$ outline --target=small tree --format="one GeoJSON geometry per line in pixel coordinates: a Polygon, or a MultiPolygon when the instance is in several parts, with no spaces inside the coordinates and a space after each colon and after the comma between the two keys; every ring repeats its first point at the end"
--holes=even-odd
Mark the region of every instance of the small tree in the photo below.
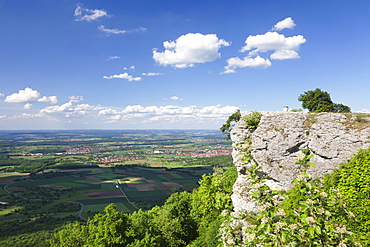
{"type": "Polygon", "coordinates": [[[230,140],[230,132],[233,127],[234,127],[235,123],[239,121],[241,117],[241,115],[240,110],[237,110],[236,112],[229,116],[226,122],[220,128],[222,134],[226,135],[225,138],[225,139],[230,140]]]}
{"type": "Polygon", "coordinates": [[[334,104],[333,107],[333,112],[351,112],[350,106],[349,108],[348,106],[341,104],[334,104]]]}
{"type": "Polygon", "coordinates": [[[347,105],[333,103],[332,101],[329,93],[318,88],[314,89],[316,90],[311,91],[303,92],[305,93],[299,95],[298,100],[302,102],[302,108],[307,109],[311,112],[350,112],[350,107],[346,106],[347,105]]]}
{"type": "Polygon", "coordinates": [[[333,103],[331,99],[330,94],[318,88],[314,89],[316,90],[305,92],[298,97],[298,100],[302,102],[302,108],[307,109],[311,112],[331,112],[333,109],[333,103]]]}

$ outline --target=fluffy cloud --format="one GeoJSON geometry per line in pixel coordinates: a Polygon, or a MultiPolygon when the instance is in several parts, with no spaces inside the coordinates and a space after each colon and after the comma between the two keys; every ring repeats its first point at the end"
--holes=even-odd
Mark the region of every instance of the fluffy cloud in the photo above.
{"type": "Polygon", "coordinates": [[[82,8],[81,5],[77,5],[74,15],[77,18],[74,20],[79,21],[88,21],[88,22],[96,20],[102,17],[110,17],[106,11],[99,9],[90,9],[82,8]]]}
{"type": "Polygon", "coordinates": [[[84,100],[83,96],[69,96],[69,101],[72,102],[79,102],[84,100]]]}
{"type": "Polygon", "coordinates": [[[236,111],[239,108],[235,106],[225,106],[223,107],[219,105],[213,106],[207,106],[199,109],[196,105],[183,107],[171,105],[163,106],[149,106],[145,107],[140,105],[130,105],[132,106],[127,106],[121,111],[107,108],[99,111],[98,115],[107,119],[109,123],[118,121],[119,120],[135,119],[140,122],[145,122],[158,121],[166,119],[166,121],[177,122],[182,120],[180,119],[206,119],[210,118],[219,119],[224,119],[228,116],[236,111]]]}
{"type": "Polygon", "coordinates": [[[122,79],[127,79],[129,81],[140,81],[143,79],[140,77],[134,77],[128,74],[128,73],[124,73],[122,74],[107,76],[103,76],[104,79],[111,79],[115,78],[122,79]]]}
{"type": "Polygon", "coordinates": [[[43,97],[38,99],[38,102],[47,102],[51,104],[55,104],[58,103],[58,100],[56,96],[43,96],[43,97]]]}
{"type": "MultiPolygon", "coordinates": [[[[241,49],[241,53],[247,51],[254,49],[254,50],[250,52],[250,55],[258,54],[260,52],[274,51],[278,52],[283,51],[296,51],[300,49],[301,44],[305,43],[306,39],[301,35],[294,36],[290,37],[286,37],[282,34],[275,32],[268,32],[261,35],[254,35],[256,36],[251,35],[245,40],[246,45],[241,49]]],[[[295,58],[297,57],[292,57],[295,58]]]]}
{"type": "Polygon", "coordinates": [[[171,98],[170,96],[170,99],[175,101],[180,100],[180,101],[183,100],[183,99],[176,96],[172,96],[171,98]]]}
{"type": "Polygon", "coordinates": [[[0,97],[3,97],[5,95],[1,93],[0,92],[0,97]]]}
{"type": "Polygon", "coordinates": [[[300,58],[299,53],[293,50],[278,50],[271,54],[270,58],[272,59],[279,60],[292,59],[296,59],[300,58]]]}
{"type": "Polygon", "coordinates": [[[34,102],[46,102],[52,104],[56,104],[58,101],[56,96],[45,96],[41,97],[40,93],[36,90],[27,87],[23,90],[19,90],[19,92],[18,93],[14,93],[6,97],[4,101],[10,103],[28,103],[24,105],[24,109],[30,109],[32,105],[29,103],[34,102]]]}
{"type": "Polygon", "coordinates": [[[135,68],[135,66],[133,65],[128,68],[126,67],[122,68],[125,70],[131,69],[132,70],[136,69],[135,68]]]}
{"type": "Polygon", "coordinates": [[[33,104],[27,103],[24,105],[24,109],[29,110],[27,109],[31,109],[32,105],[33,104]]]}
{"type": "Polygon", "coordinates": [[[280,31],[287,28],[289,29],[293,29],[296,25],[291,17],[289,17],[279,22],[274,26],[272,30],[280,31]]]}
{"type": "Polygon", "coordinates": [[[13,93],[13,94],[6,97],[4,101],[10,103],[25,103],[37,101],[37,100],[40,96],[40,93],[36,90],[26,87],[24,90],[19,90],[19,92],[17,93],[13,93]]]}
{"type": "Polygon", "coordinates": [[[233,69],[247,67],[252,67],[256,68],[258,67],[263,68],[267,68],[271,66],[271,62],[267,59],[265,59],[259,56],[255,56],[257,57],[246,57],[243,59],[237,58],[239,57],[234,57],[227,60],[228,65],[224,68],[227,69],[222,73],[233,73],[237,72],[233,69]]]}
{"type": "MultiPolygon", "coordinates": [[[[227,60],[227,66],[225,66],[225,70],[222,74],[229,73],[236,73],[235,68],[249,67],[269,68],[272,65],[270,60],[266,58],[262,58],[259,53],[271,52],[270,59],[275,60],[297,59],[300,58],[298,53],[300,46],[306,42],[306,40],[302,35],[298,35],[290,37],[285,37],[285,35],[274,32],[269,31],[264,34],[258,35],[249,35],[245,41],[246,45],[239,52],[248,52],[247,56],[243,59],[236,57],[231,58],[227,60]]],[[[293,28],[295,25],[291,18],[287,18],[275,25],[274,30],[281,30],[285,28],[293,28]]]]}
{"type": "Polygon", "coordinates": [[[158,73],[151,72],[147,73],[142,73],[142,75],[147,76],[154,76],[163,75],[163,73],[158,73]]]}
{"type": "MultiPolygon", "coordinates": [[[[77,126],[80,124],[85,124],[89,122],[93,123],[110,124],[117,124],[117,126],[134,126],[138,127],[142,126],[163,127],[165,121],[167,127],[186,128],[196,128],[201,125],[210,127],[210,122],[212,127],[216,127],[223,123],[228,116],[236,111],[239,108],[235,106],[228,106],[214,105],[202,107],[198,107],[194,105],[184,107],[173,105],[155,106],[129,105],[123,108],[110,108],[99,105],[79,104],[73,101],[69,101],[60,105],[48,106],[35,113],[24,113],[20,115],[12,116],[8,116],[4,115],[0,117],[5,119],[30,119],[34,118],[43,119],[47,121],[63,122],[77,126]]],[[[182,100],[175,96],[171,99],[178,100],[182,100]]],[[[26,107],[32,107],[29,103],[26,107]]]]}
{"type": "Polygon", "coordinates": [[[99,27],[98,25],[98,30],[105,32],[107,34],[121,34],[137,32],[144,32],[148,29],[142,27],[138,28],[139,29],[127,30],[120,30],[115,28],[113,29],[104,28],[106,27],[104,25],[100,25],[99,27]]]}
{"type": "Polygon", "coordinates": [[[220,57],[219,49],[224,46],[228,46],[231,44],[223,39],[219,39],[216,34],[209,34],[205,35],[198,33],[190,33],[181,36],[175,41],[165,41],[163,44],[165,51],[163,52],[159,52],[156,50],[153,51],[153,59],[161,65],[165,66],[170,65],[179,68],[192,67],[196,63],[201,63],[210,62],[215,60],[220,57]]]}
{"type": "MultiPolygon", "coordinates": [[[[51,106],[43,108],[37,115],[40,116],[57,116],[70,118],[72,117],[76,117],[90,113],[90,111],[99,111],[104,109],[106,108],[99,105],[98,106],[94,106],[87,104],[82,104],[74,105],[73,103],[77,102],[79,101],[74,101],[72,100],[59,106],[51,106]]],[[[76,97],[80,97],[82,96],[78,96],[76,97]]]]}
{"type": "Polygon", "coordinates": [[[72,107],[72,102],[68,102],[60,106],[50,106],[45,108],[41,110],[40,109],[40,114],[51,114],[59,112],[63,112],[67,110],[71,107],[72,107]]]}

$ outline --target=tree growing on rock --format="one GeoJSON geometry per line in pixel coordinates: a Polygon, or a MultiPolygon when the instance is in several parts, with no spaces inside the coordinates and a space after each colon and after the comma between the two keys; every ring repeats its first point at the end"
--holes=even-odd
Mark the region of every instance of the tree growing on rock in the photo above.
{"type": "Polygon", "coordinates": [[[226,122],[220,127],[221,133],[225,135],[225,139],[230,140],[230,132],[237,121],[238,122],[240,120],[241,116],[240,110],[237,110],[236,112],[229,116],[226,122]]]}
{"type": "Polygon", "coordinates": [[[329,93],[318,88],[314,90],[308,91],[303,93],[299,95],[298,100],[302,102],[302,108],[307,109],[311,112],[350,112],[350,107],[346,106],[347,105],[333,103],[332,101],[329,93]]]}

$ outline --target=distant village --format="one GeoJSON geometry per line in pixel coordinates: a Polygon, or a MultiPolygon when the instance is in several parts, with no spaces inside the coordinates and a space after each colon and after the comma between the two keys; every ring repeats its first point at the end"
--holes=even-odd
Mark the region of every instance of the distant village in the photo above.
{"type": "MultiPolygon", "coordinates": [[[[130,151],[125,154],[125,156],[119,155],[98,155],[93,158],[96,161],[102,163],[112,163],[126,161],[131,161],[143,159],[146,157],[141,156],[141,154],[149,155],[164,154],[168,154],[178,156],[188,156],[197,158],[201,158],[219,156],[226,156],[231,155],[231,148],[227,148],[224,146],[214,146],[207,149],[197,150],[162,150],[140,151],[130,151]]],[[[67,149],[66,152],[60,153],[46,154],[40,153],[24,154],[31,156],[56,155],[66,155],[85,154],[103,152],[111,151],[115,151],[123,147],[122,145],[121,147],[107,148],[93,148],[89,147],[73,148],[67,149]]]]}

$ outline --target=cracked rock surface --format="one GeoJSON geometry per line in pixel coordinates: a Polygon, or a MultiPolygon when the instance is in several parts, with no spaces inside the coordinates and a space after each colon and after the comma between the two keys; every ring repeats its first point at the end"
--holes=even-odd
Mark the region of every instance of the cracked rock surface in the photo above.
{"type": "Polygon", "coordinates": [[[231,132],[231,139],[233,143],[233,160],[239,174],[236,182],[234,185],[232,199],[234,207],[235,215],[246,210],[251,211],[255,211],[259,208],[255,203],[250,201],[248,182],[245,176],[245,167],[248,166],[241,157],[244,149],[250,146],[254,158],[260,165],[263,171],[272,179],[266,182],[271,187],[283,189],[289,189],[299,170],[299,166],[295,164],[302,149],[308,148],[315,155],[310,161],[316,164],[317,168],[311,167],[306,171],[314,177],[319,177],[338,168],[340,163],[344,163],[361,149],[365,149],[370,147],[370,121],[356,121],[356,113],[350,113],[345,114],[337,113],[277,112],[261,112],[263,115],[257,129],[253,132],[244,125],[243,120],[241,120],[236,124],[231,132]]]}

